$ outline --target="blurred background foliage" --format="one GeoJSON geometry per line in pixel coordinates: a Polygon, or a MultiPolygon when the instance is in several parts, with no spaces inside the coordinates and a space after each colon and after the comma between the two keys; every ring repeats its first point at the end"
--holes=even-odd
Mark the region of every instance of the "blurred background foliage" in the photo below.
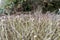
{"type": "MultiPolygon", "coordinates": [[[[36,10],[39,5],[40,5],[41,8],[42,6],[42,12],[44,13],[47,11],[50,11],[51,12],[59,8],[60,8],[60,0],[1,0],[0,6],[0,10],[3,11],[1,10],[8,9],[12,10],[13,9],[17,11],[29,11],[36,10]],[[45,11],[45,12],[44,12],[44,11],[45,11]]],[[[0,14],[1,13],[2,13],[1,11],[0,14]]]]}

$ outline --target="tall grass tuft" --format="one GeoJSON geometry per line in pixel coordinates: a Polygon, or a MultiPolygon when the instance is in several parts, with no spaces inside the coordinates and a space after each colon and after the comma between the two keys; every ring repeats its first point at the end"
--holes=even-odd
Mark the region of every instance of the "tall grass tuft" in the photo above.
{"type": "Polygon", "coordinates": [[[35,12],[35,13],[31,15],[31,14],[26,15],[28,14],[24,14],[13,16],[15,15],[9,16],[1,16],[0,19],[0,40],[60,40],[60,17],[59,19],[60,15],[57,15],[53,14],[53,15],[46,13],[48,14],[40,14],[40,12],[35,12]]]}

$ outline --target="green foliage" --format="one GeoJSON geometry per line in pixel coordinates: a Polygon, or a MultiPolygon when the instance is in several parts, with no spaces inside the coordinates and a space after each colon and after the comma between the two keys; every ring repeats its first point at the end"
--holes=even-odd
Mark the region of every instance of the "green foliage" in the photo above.
{"type": "Polygon", "coordinates": [[[51,2],[47,2],[44,4],[42,5],[44,6],[42,12],[44,12],[45,10],[45,12],[49,11],[52,12],[60,8],[60,1],[53,1],[51,2]]]}
{"type": "Polygon", "coordinates": [[[0,14],[4,13],[3,12],[3,9],[0,9],[0,14]]]}
{"type": "Polygon", "coordinates": [[[18,8],[17,9],[18,4],[22,4],[20,5],[22,9],[22,11],[28,11],[35,10],[36,7],[37,9],[37,5],[41,5],[42,7],[42,11],[43,9],[42,13],[43,11],[46,12],[48,11],[53,12],[54,10],[58,10],[56,9],[60,8],[60,1],[57,1],[53,0],[49,2],[47,1],[46,3],[48,4],[45,5],[44,1],[40,0],[1,0],[4,2],[0,5],[0,9],[4,9],[3,10],[7,7],[10,7],[8,8],[13,9],[15,7],[17,10],[18,8]]]}
{"type": "Polygon", "coordinates": [[[32,6],[31,1],[23,1],[22,5],[23,9],[23,11],[31,11],[32,9],[31,10],[32,6]]]}

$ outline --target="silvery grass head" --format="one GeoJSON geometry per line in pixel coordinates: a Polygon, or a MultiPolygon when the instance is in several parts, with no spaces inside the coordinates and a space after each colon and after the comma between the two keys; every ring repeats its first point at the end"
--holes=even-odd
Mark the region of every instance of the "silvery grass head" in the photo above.
{"type": "MultiPolygon", "coordinates": [[[[45,14],[47,15],[40,14],[40,11],[38,12],[39,11],[35,12],[35,15],[27,14],[29,15],[23,14],[15,16],[11,15],[13,16],[7,16],[1,17],[0,22],[0,40],[60,40],[60,31],[59,33],[60,29],[60,21],[59,23],[60,20],[57,19],[60,19],[60,14],[59,16],[57,15],[45,14]]],[[[49,12],[48,11],[48,13],[49,13],[49,12]]]]}

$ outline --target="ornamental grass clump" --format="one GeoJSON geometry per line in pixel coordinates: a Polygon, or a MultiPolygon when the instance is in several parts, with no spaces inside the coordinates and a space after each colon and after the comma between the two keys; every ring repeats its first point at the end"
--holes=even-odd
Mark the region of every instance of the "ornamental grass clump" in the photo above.
{"type": "Polygon", "coordinates": [[[15,15],[9,16],[4,16],[0,17],[0,40],[60,40],[60,18],[59,17],[60,15],[56,15],[52,14],[54,15],[48,14],[39,14],[38,16],[34,14],[33,15],[29,14],[28,15],[26,14],[20,14],[22,15],[13,16],[15,15]]]}

